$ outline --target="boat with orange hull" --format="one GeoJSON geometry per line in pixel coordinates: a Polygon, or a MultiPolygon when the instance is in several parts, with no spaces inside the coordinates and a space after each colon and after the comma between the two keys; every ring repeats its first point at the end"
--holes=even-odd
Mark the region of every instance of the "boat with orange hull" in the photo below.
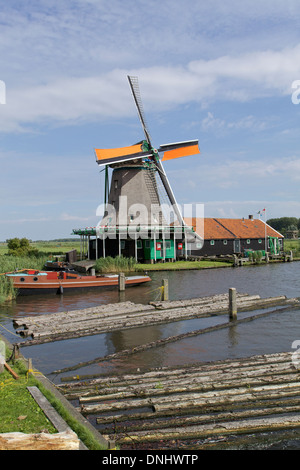
{"type": "MultiPolygon", "coordinates": [[[[6,276],[12,278],[14,287],[18,289],[18,293],[23,295],[47,293],[56,293],[61,294],[65,291],[75,291],[80,289],[103,288],[108,289],[118,287],[119,283],[119,275],[86,275],[82,276],[78,273],[63,271],[58,272],[50,271],[25,270],[21,272],[11,273],[6,273],[6,276]]],[[[125,286],[136,286],[151,281],[151,277],[144,275],[138,275],[125,277],[125,286]]]]}

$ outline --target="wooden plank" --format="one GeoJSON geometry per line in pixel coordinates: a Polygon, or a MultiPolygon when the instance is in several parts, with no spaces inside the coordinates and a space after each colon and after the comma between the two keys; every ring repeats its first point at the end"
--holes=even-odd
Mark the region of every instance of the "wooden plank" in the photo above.
{"type": "Polygon", "coordinates": [[[0,434],[0,450],[79,450],[79,441],[75,433],[71,432],[66,432],[54,434],[43,433],[35,434],[26,434],[18,432],[8,433],[0,434]]]}
{"type": "Polygon", "coordinates": [[[18,374],[17,374],[5,361],[4,366],[9,372],[13,377],[16,380],[20,379],[19,378],[18,374]]]}
{"type": "Polygon", "coordinates": [[[39,406],[51,422],[58,432],[68,432],[68,433],[72,432],[71,428],[67,424],[52,406],[46,398],[37,387],[34,386],[30,387],[26,387],[39,406]]]}

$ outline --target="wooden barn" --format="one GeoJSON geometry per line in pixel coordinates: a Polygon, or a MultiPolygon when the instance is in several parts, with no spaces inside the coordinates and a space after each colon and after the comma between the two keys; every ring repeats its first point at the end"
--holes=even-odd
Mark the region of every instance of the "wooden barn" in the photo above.
{"type": "MultiPolygon", "coordinates": [[[[267,251],[276,254],[283,249],[284,236],[260,219],[254,219],[251,215],[247,218],[238,219],[220,218],[204,218],[204,244],[201,250],[190,250],[189,254],[201,256],[210,256],[231,255],[235,254],[239,255],[243,255],[250,251],[267,251]]],[[[185,219],[186,223],[191,226],[196,227],[196,219],[185,219]]]]}

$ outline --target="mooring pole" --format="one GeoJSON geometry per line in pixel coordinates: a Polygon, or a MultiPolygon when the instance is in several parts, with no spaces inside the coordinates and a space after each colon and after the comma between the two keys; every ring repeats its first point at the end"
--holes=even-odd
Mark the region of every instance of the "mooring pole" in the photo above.
{"type": "Polygon", "coordinates": [[[163,279],[162,282],[162,300],[165,301],[169,300],[169,292],[168,283],[168,279],[163,279]]]}
{"type": "Polygon", "coordinates": [[[120,273],[119,276],[119,291],[125,291],[125,275],[124,273],[120,273]]]}
{"type": "Polygon", "coordinates": [[[230,288],[229,291],[229,319],[232,320],[236,320],[237,318],[237,308],[236,293],[236,289],[234,288],[230,288]]]}

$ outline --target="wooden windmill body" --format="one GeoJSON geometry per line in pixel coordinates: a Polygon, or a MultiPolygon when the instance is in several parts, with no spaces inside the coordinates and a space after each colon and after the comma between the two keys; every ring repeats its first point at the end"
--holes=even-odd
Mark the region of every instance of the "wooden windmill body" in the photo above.
{"type": "Polygon", "coordinates": [[[176,258],[177,243],[187,245],[187,240],[194,242],[198,236],[185,224],[162,164],[162,161],[200,153],[197,140],[162,145],[156,150],[152,145],[144,116],[137,78],[128,76],[131,89],[145,136],[144,140],[129,147],[109,149],[95,149],[97,165],[104,166],[106,171],[105,196],[105,213],[97,228],[97,239],[102,240],[102,256],[116,256],[122,254],[126,256],[134,256],[141,261],[147,260],[168,259],[176,258]],[[168,256],[166,248],[170,243],[173,247],[168,256]],[[150,244],[153,248],[152,254],[146,253],[150,244]],[[108,168],[112,168],[112,174],[109,183],[108,168]],[[165,215],[167,203],[170,208],[165,215]],[[160,153],[164,154],[161,161],[160,157],[160,153]],[[164,202],[161,200],[164,193],[164,202]]]}

